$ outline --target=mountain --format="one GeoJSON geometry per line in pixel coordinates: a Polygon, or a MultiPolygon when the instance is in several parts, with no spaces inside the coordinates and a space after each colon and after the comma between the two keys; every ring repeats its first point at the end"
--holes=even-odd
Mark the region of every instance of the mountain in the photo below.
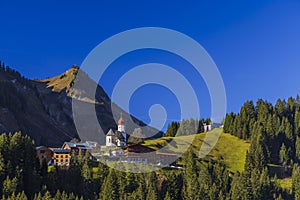
{"type": "MultiPolygon", "coordinates": [[[[87,127],[80,127],[81,131],[86,131],[88,136],[91,129],[96,132],[92,134],[98,133],[99,137],[94,139],[100,143],[104,144],[104,138],[100,136],[102,132],[107,133],[110,128],[116,129],[117,126],[112,114],[112,109],[118,113],[123,113],[123,118],[126,123],[126,130],[130,135],[137,126],[143,126],[142,130],[144,135],[153,135],[157,133],[162,134],[154,128],[148,127],[141,121],[127,113],[112,102],[101,86],[92,80],[84,73],[78,67],[74,66],[61,75],[43,80],[30,80],[25,78],[18,72],[8,67],[4,67],[4,63],[0,63],[0,133],[5,132],[9,132],[22,131],[23,134],[27,134],[35,141],[37,145],[61,146],[63,142],[68,141],[74,138],[79,138],[76,128],[74,124],[72,109],[72,101],[76,101],[78,105],[86,106],[91,104],[95,106],[98,121],[102,128],[100,131],[96,124],[87,124],[87,127]],[[74,81],[77,76],[76,81],[85,81],[82,87],[74,89],[74,81]],[[96,95],[92,95],[91,86],[97,84],[97,90],[96,95]],[[130,123],[131,119],[135,123],[130,123]]],[[[87,113],[86,119],[90,118],[87,113]]],[[[83,140],[89,139],[80,137],[83,140]]]]}

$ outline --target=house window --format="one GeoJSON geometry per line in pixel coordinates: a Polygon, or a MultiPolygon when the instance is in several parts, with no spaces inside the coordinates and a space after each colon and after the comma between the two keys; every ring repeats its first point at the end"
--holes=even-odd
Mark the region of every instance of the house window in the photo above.
{"type": "Polygon", "coordinates": [[[68,158],[68,155],[65,155],[65,158],[68,158]]]}

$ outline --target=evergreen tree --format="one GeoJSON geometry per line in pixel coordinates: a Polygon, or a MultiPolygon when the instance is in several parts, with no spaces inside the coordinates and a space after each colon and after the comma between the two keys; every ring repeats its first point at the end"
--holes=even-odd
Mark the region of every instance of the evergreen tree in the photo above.
{"type": "Polygon", "coordinates": [[[299,163],[300,159],[300,137],[297,136],[296,141],[295,148],[296,154],[296,158],[298,161],[299,163]]]}
{"type": "Polygon", "coordinates": [[[292,193],[294,197],[295,200],[300,200],[300,168],[296,165],[295,164],[293,168],[292,179],[292,193]]]}
{"type": "Polygon", "coordinates": [[[15,177],[12,179],[11,179],[7,176],[3,183],[2,194],[6,195],[4,196],[8,196],[12,195],[12,194],[17,192],[18,181],[16,177],[15,177]]]}
{"type": "Polygon", "coordinates": [[[60,190],[57,190],[57,191],[54,197],[54,200],[58,200],[62,199],[62,196],[60,190]]]}
{"type": "Polygon", "coordinates": [[[145,198],[145,191],[143,186],[142,183],[140,183],[137,189],[130,194],[129,199],[138,200],[145,200],[146,196],[145,198]]]}
{"type": "Polygon", "coordinates": [[[99,199],[102,200],[118,200],[119,198],[118,188],[119,188],[117,176],[115,170],[111,168],[109,171],[109,173],[103,185],[100,195],[99,199]]]}
{"type": "Polygon", "coordinates": [[[167,191],[168,195],[171,200],[175,200],[180,199],[182,186],[182,178],[181,174],[179,174],[175,172],[172,171],[168,174],[167,179],[168,177],[167,186],[167,191]]]}
{"type": "Polygon", "coordinates": [[[157,178],[155,172],[151,172],[148,177],[147,186],[147,194],[146,199],[149,200],[154,200],[158,199],[157,184],[157,178]]]}
{"type": "Polygon", "coordinates": [[[185,163],[185,167],[184,186],[184,198],[187,199],[191,200],[194,199],[198,196],[198,187],[199,187],[197,179],[198,174],[196,164],[196,160],[197,158],[192,149],[193,148],[189,148],[187,152],[185,163]]]}
{"type": "Polygon", "coordinates": [[[242,182],[242,178],[240,174],[238,173],[236,173],[233,178],[233,179],[230,192],[230,198],[233,200],[238,200],[242,199],[243,196],[244,186],[242,182]]]}
{"type": "Polygon", "coordinates": [[[289,157],[288,154],[287,150],[284,144],[285,143],[283,143],[280,149],[280,154],[279,152],[280,156],[280,162],[283,163],[288,164],[289,157]]]}
{"type": "Polygon", "coordinates": [[[179,123],[177,122],[171,122],[171,124],[169,124],[166,132],[165,136],[169,137],[173,137],[175,136],[177,132],[179,127],[179,123]]]}
{"type": "Polygon", "coordinates": [[[167,190],[166,196],[165,194],[164,200],[172,200],[172,199],[168,191],[167,190]]]}

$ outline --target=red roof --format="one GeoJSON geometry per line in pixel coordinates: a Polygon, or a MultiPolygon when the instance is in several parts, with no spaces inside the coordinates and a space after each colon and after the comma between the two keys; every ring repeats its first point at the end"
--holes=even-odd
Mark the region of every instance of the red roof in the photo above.
{"type": "Polygon", "coordinates": [[[120,118],[118,121],[118,125],[124,125],[124,121],[122,117],[122,112],[120,118]]]}

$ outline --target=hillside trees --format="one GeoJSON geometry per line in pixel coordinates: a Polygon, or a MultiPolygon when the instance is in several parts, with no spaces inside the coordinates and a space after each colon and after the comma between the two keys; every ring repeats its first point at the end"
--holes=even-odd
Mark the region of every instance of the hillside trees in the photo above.
{"type": "Polygon", "coordinates": [[[239,113],[233,113],[227,114],[224,123],[224,132],[232,134],[242,139],[249,139],[253,140],[253,135],[262,135],[261,141],[261,145],[257,145],[263,147],[263,151],[267,151],[269,161],[273,163],[290,163],[297,162],[300,152],[299,129],[300,131],[300,105],[298,99],[290,98],[289,97],[288,102],[278,99],[274,106],[268,102],[261,99],[259,99],[254,106],[253,101],[247,101],[242,107],[239,113]],[[259,134],[257,127],[259,126],[259,134]]]}
{"type": "Polygon", "coordinates": [[[111,168],[109,171],[109,173],[103,185],[103,187],[99,196],[99,200],[117,200],[119,199],[119,195],[118,191],[119,187],[117,176],[115,170],[111,168]]]}
{"type": "MultiPolygon", "coordinates": [[[[250,148],[246,158],[245,171],[240,175],[234,176],[231,193],[231,199],[259,199],[266,198],[268,193],[273,193],[270,191],[276,191],[273,195],[278,199],[300,199],[299,173],[300,143],[300,110],[299,97],[294,98],[289,98],[288,101],[278,99],[274,105],[260,99],[256,103],[254,111],[250,108],[252,115],[247,119],[249,112],[245,111],[249,106],[248,101],[244,104],[239,113],[233,113],[227,114],[224,123],[224,132],[230,133],[242,139],[251,140],[250,148]],[[280,172],[286,176],[290,167],[295,163],[292,173],[292,187],[291,194],[284,193],[276,184],[276,180],[270,182],[270,177],[266,168],[268,163],[280,164],[284,166],[284,171],[280,172]],[[242,190],[245,192],[240,192],[242,190]]],[[[268,199],[273,198],[270,195],[268,199]]]]}
{"type": "MultiPolygon", "coordinates": [[[[264,141],[264,133],[261,125],[256,125],[254,129],[256,133],[252,135],[254,141],[247,155],[245,170],[242,174],[236,173],[234,175],[228,171],[226,165],[220,161],[215,161],[208,159],[200,159],[196,156],[191,148],[184,154],[184,168],[180,170],[162,170],[155,172],[140,174],[136,174],[128,172],[122,172],[112,168],[108,168],[105,164],[96,162],[89,160],[87,155],[73,156],[71,164],[68,168],[62,168],[56,167],[49,172],[42,171],[35,159],[33,144],[31,140],[21,134],[7,135],[0,135],[0,168],[2,189],[1,193],[5,195],[4,199],[47,199],[139,199],[143,200],[170,199],[174,200],[197,199],[207,199],[211,200],[220,199],[272,199],[272,195],[277,191],[270,179],[268,175],[268,170],[263,167],[264,163],[268,158],[268,154],[264,147],[258,148],[264,141]],[[36,164],[28,164],[28,169],[18,158],[26,158],[36,164]],[[21,155],[12,160],[9,156],[13,154],[21,155]],[[31,181],[25,178],[26,174],[31,174],[31,181]],[[25,187],[27,183],[31,184],[29,188],[25,187]],[[19,169],[24,169],[21,173],[19,169]],[[11,166],[17,166],[12,169],[11,166]]],[[[295,195],[297,188],[295,180],[295,195]]],[[[122,164],[126,170],[126,163],[122,164]]]]}
{"type": "Polygon", "coordinates": [[[211,124],[211,119],[209,118],[205,119],[198,120],[192,119],[183,120],[180,122],[178,122],[174,121],[169,124],[165,135],[167,137],[175,137],[176,135],[181,136],[185,135],[189,135],[203,132],[204,131],[203,126],[205,124],[211,124]]]}
{"type": "Polygon", "coordinates": [[[34,144],[28,136],[22,136],[20,132],[13,134],[4,134],[0,135],[0,176],[1,178],[0,183],[3,187],[2,191],[0,191],[1,194],[8,195],[19,192],[25,191],[26,195],[30,197],[36,192],[39,191],[38,184],[39,186],[39,180],[38,171],[39,171],[34,144]]]}
{"type": "Polygon", "coordinates": [[[168,137],[174,137],[176,135],[179,128],[180,124],[179,122],[173,122],[175,121],[171,122],[168,126],[165,136],[168,137]]]}

